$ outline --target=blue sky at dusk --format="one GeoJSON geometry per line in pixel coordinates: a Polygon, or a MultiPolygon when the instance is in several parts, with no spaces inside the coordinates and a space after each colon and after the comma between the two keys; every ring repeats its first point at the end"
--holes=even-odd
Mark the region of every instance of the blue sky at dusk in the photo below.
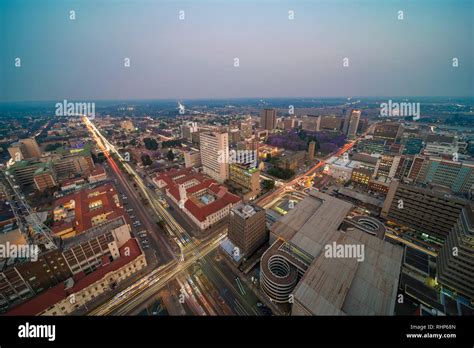
{"type": "Polygon", "coordinates": [[[44,0],[9,1],[0,0],[0,101],[135,99],[168,99],[254,97],[410,96],[472,96],[474,92],[474,0],[424,0],[390,1],[374,0],[280,1],[276,0],[234,1],[219,0],[159,1],[132,0],[76,1],[44,0]],[[459,68],[452,68],[452,57],[459,58],[459,68]],[[69,20],[69,10],[76,11],[76,21],[69,20]],[[294,21],[288,19],[288,10],[296,11],[294,21]],[[185,21],[179,21],[179,10],[185,10],[185,21]],[[16,56],[21,58],[21,69],[14,66],[16,56]],[[343,57],[349,57],[349,67],[343,68],[343,57]],[[404,20],[397,19],[399,9],[404,11],[404,20]],[[131,67],[124,67],[125,57],[130,58],[131,67]],[[234,58],[239,58],[240,66],[234,68],[234,58]]]}

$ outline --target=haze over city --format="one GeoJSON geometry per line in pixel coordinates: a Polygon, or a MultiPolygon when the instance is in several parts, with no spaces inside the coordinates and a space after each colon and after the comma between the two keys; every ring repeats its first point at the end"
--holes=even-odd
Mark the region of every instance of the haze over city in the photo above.
{"type": "Polygon", "coordinates": [[[1,26],[4,34],[0,36],[0,75],[3,79],[0,101],[139,99],[166,99],[264,97],[417,96],[472,96],[474,71],[473,60],[472,0],[440,1],[297,1],[140,1],[112,2],[46,0],[41,2],[28,0],[20,2],[2,2],[0,6],[1,26]],[[21,69],[15,68],[15,57],[21,57],[21,69]],[[452,58],[458,58],[459,66],[454,70],[452,66],[452,58]],[[67,14],[75,10],[75,20],[70,20],[67,14]],[[124,67],[124,58],[130,58],[130,67],[124,67]],[[343,67],[343,58],[348,58],[349,67],[343,67]],[[289,11],[294,11],[294,19],[289,21],[289,11]],[[239,67],[234,67],[234,58],[239,58],[239,67]],[[180,11],[184,11],[184,20],[179,19],[180,11]],[[398,11],[404,11],[400,21],[398,11]]]}
{"type": "Polygon", "coordinates": [[[2,347],[35,342],[87,346],[91,343],[136,346],[143,344],[259,344],[360,344],[472,344],[474,304],[474,1],[464,0],[72,0],[0,1],[0,320],[2,347]]]}

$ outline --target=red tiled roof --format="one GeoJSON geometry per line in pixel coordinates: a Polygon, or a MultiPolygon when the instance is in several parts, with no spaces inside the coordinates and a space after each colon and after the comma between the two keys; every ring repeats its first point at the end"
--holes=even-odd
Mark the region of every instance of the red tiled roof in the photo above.
{"type": "Polygon", "coordinates": [[[210,183],[210,185],[208,188],[214,191],[216,186],[218,187],[220,196],[218,195],[216,199],[212,202],[206,205],[202,206],[198,206],[193,200],[189,199],[185,202],[185,208],[192,214],[201,222],[206,220],[207,216],[217,212],[225,207],[230,204],[235,204],[239,202],[241,198],[227,191],[227,189],[214,183],[210,183]]]}
{"type": "Polygon", "coordinates": [[[200,183],[206,180],[206,176],[200,173],[194,172],[192,168],[185,168],[180,170],[172,169],[167,172],[162,173],[157,176],[157,180],[163,180],[166,184],[166,190],[178,201],[180,200],[179,185],[190,181],[195,180],[200,183]]]}
{"type": "MultiPolygon", "coordinates": [[[[55,202],[54,206],[55,208],[70,202],[71,200],[75,200],[75,215],[73,223],[76,233],[80,233],[93,227],[92,223],[92,219],[97,216],[103,214],[107,214],[107,220],[113,219],[119,216],[126,216],[122,207],[115,204],[113,196],[118,194],[111,182],[92,189],[82,190],[60,198],[55,202]],[[94,209],[89,208],[90,203],[101,199],[102,207],[94,209]],[[99,193],[96,195],[91,197],[87,197],[92,193],[99,193]]],[[[54,231],[60,231],[67,227],[67,222],[62,222],[60,221],[53,224],[52,229],[54,231]]]]}
{"type": "Polygon", "coordinates": [[[207,179],[197,185],[190,187],[187,191],[188,194],[192,194],[198,192],[203,189],[208,188],[212,185],[216,183],[216,181],[212,179],[207,179]]]}
{"type": "Polygon", "coordinates": [[[167,191],[178,201],[180,200],[180,196],[178,187],[174,185],[170,186],[172,187],[167,188],[167,191]]]}
{"type": "Polygon", "coordinates": [[[188,176],[193,170],[193,168],[183,168],[178,170],[173,168],[168,171],[164,172],[161,173],[156,176],[156,180],[164,180],[167,185],[171,185],[175,182],[175,178],[176,178],[183,175],[188,176]]]}
{"type": "Polygon", "coordinates": [[[116,260],[110,262],[108,257],[96,271],[87,275],[82,272],[73,276],[74,282],[74,286],[66,290],[64,288],[64,282],[62,282],[14,308],[6,313],[6,315],[14,316],[31,315],[35,315],[42,312],[56,303],[66,298],[71,294],[76,293],[82,290],[103,278],[107,274],[117,270],[137,258],[142,253],[135,239],[129,239],[126,243],[119,248],[120,257],[116,260]],[[124,254],[127,247],[129,251],[128,256],[124,254]]]}
{"type": "Polygon", "coordinates": [[[186,191],[188,198],[184,205],[186,209],[200,221],[205,221],[208,216],[222,209],[228,205],[237,203],[241,200],[238,196],[231,194],[225,187],[220,185],[214,180],[209,178],[203,174],[194,172],[192,168],[186,168],[178,170],[171,170],[157,176],[157,180],[161,179],[166,182],[167,186],[166,191],[178,201],[182,200],[179,190],[179,185],[190,181],[194,179],[200,183],[190,187],[186,191]],[[199,206],[188,197],[202,190],[209,190],[216,196],[216,200],[204,206],[199,206]]]}
{"type": "Polygon", "coordinates": [[[175,184],[179,184],[178,185],[192,180],[195,179],[200,182],[204,181],[207,178],[201,173],[191,173],[193,174],[186,175],[186,176],[176,180],[174,180],[175,184]]]}
{"type": "Polygon", "coordinates": [[[90,173],[90,176],[94,176],[101,175],[105,174],[105,169],[102,167],[104,166],[96,165],[95,169],[90,173]]]}

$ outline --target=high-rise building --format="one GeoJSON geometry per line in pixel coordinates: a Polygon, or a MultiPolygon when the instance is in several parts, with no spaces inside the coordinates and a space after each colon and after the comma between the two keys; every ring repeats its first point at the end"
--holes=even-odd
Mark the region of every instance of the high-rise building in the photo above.
{"type": "Polygon", "coordinates": [[[250,164],[231,163],[229,167],[229,175],[230,185],[239,188],[241,192],[235,192],[245,201],[255,198],[260,192],[260,170],[254,167],[250,164]]]}
{"type": "Polygon", "coordinates": [[[44,164],[41,162],[36,162],[24,160],[16,161],[13,165],[8,168],[7,175],[13,175],[16,183],[22,187],[28,185],[34,184],[34,174],[37,169],[44,164]]]}
{"type": "Polygon", "coordinates": [[[401,156],[397,167],[395,173],[395,178],[401,180],[406,180],[408,177],[409,173],[414,161],[414,157],[412,156],[402,155],[404,156],[401,156]]]}
{"type": "Polygon", "coordinates": [[[238,247],[241,255],[247,257],[250,255],[268,240],[268,233],[266,230],[266,218],[265,209],[253,204],[240,203],[232,208],[230,212],[228,237],[234,246],[238,247]]]}
{"type": "MultiPolygon", "coordinates": [[[[395,223],[402,227],[394,238],[399,242],[406,244],[409,253],[413,255],[413,244],[416,245],[419,260],[425,259],[427,264],[428,257],[433,257],[436,263],[436,281],[454,298],[460,295],[472,302],[474,298],[474,285],[472,281],[474,274],[474,255],[472,251],[474,247],[474,219],[472,202],[430,190],[400,183],[395,179],[391,184],[382,211],[381,216],[386,218],[389,225],[395,223]]],[[[423,261],[416,265],[417,269],[423,269],[423,261]]],[[[411,260],[404,260],[410,265],[411,260]]]]}
{"type": "Polygon", "coordinates": [[[357,129],[357,133],[360,134],[364,133],[367,130],[369,126],[369,120],[367,119],[362,119],[362,118],[359,120],[359,124],[357,129]]]}
{"type": "Polygon", "coordinates": [[[372,179],[373,173],[374,172],[367,168],[359,167],[361,168],[354,168],[351,175],[351,181],[355,184],[359,186],[363,186],[364,188],[368,187],[370,180],[372,179]]]}
{"type": "Polygon", "coordinates": [[[12,159],[16,162],[20,161],[24,159],[22,148],[25,146],[19,142],[14,142],[8,147],[8,151],[12,159]]]}
{"type": "Polygon", "coordinates": [[[198,127],[196,122],[186,122],[185,124],[181,125],[181,129],[182,135],[183,138],[189,141],[192,141],[192,134],[198,131],[198,127]]]}
{"type": "Polygon", "coordinates": [[[199,151],[192,149],[191,150],[185,151],[184,152],[184,156],[185,166],[186,168],[193,167],[197,167],[201,166],[201,155],[199,151]]]}
{"type": "Polygon", "coordinates": [[[308,149],[308,154],[309,160],[313,161],[314,159],[316,146],[316,142],[315,141],[311,141],[309,144],[308,149]]]}
{"type": "Polygon", "coordinates": [[[239,142],[237,145],[237,150],[249,150],[256,151],[258,155],[258,149],[259,151],[260,144],[258,139],[252,138],[253,139],[249,139],[239,142]]]}
{"type": "Polygon", "coordinates": [[[374,138],[381,139],[385,139],[393,142],[394,141],[403,133],[403,128],[401,124],[394,122],[382,122],[384,123],[380,123],[375,126],[373,134],[374,138]]]}
{"type": "Polygon", "coordinates": [[[289,117],[284,119],[284,124],[283,126],[285,130],[290,130],[296,127],[296,118],[293,117],[289,117]]]}
{"type": "Polygon", "coordinates": [[[250,120],[248,120],[240,123],[240,127],[241,135],[243,139],[248,139],[252,137],[252,124],[250,120]]]}
{"type": "Polygon", "coordinates": [[[407,178],[411,181],[414,182],[418,182],[422,181],[423,177],[423,173],[425,172],[427,165],[429,165],[429,159],[428,157],[420,156],[415,156],[413,159],[411,166],[409,170],[407,178]]]}
{"type": "Polygon", "coordinates": [[[425,189],[401,183],[397,180],[393,180],[390,185],[381,213],[382,217],[386,218],[389,223],[394,223],[408,228],[408,230],[403,232],[399,237],[403,240],[410,242],[435,253],[443,246],[448,236],[459,217],[461,209],[465,205],[465,201],[451,196],[438,193],[425,189]]]}
{"type": "Polygon", "coordinates": [[[260,128],[263,128],[267,130],[272,130],[276,128],[277,117],[277,113],[275,109],[264,109],[261,114],[260,123],[260,128]]]}
{"type": "Polygon", "coordinates": [[[401,156],[382,155],[379,159],[376,166],[375,171],[375,176],[382,176],[390,178],[394,177],[400,161],[401,156]]]}
{"type": "Polygon", "coordinates": [[[332,115],[327,115],[329,116],[322,116],[320,124],[320,129],[323,130],[339,131],[341,128],[343,119],[340,117],[332,115]]]}
{"type": "Polygon", "coordinates": [[[41,151],[35,139],[33,138],[28,138],[24,139],[20,139],[18,142],[12,143],[8,149],[9,154],[14,161],[19,161],[25,159],[37,158],[41,157],[41,151]]]}
{"type": "Polygon", "coordinates": [[[21,139],[20,141],[24,146],[24,158],[37,158],[41,157],[41,151],[38,145],[38,144],[34,138],[27,138],[25,139],[21,139]]]}
{"type": "Polygon", "coordinates": [[[347,132],[347,136],[350,138],[354,138],[356,135],[358,127],[361,114],[361,110],[352,110],[351,114],[350,115],[348,127],[347,132]]]}
{"type": "Polygon", "coordinates": [[[351,110],[344,109],[343,112],[343,116],[344,118],[342,126],[342,131],[344,134],[348,134],[347,133],[349,126],[351,114],[351,110]]]}
{"type": "Polygon", "coordinates": [[[446,187],[455,193],[468,193],[474,185],[474,165],[461,162],[451,161],[435,158],[431,158],[423,168],[423,170],[418,178],[418,181],[424,184],[429,184],[446,187]]]}
{"type": "Polygon", "coordinates": [[[84,152],[84,155],[80,154],[70,154],[59,157],[53,161],[53,164],[55,171],[60,178],[68,178],[72,175],[80,174],[87,175],[94,170],[94,164],[91,156],[84,152]]]}
{"type": "Polygon", "coordinates": [[[462,209],[458,219],[446,240],[445,244],[441,249],[437,261],[437,280],[443,287],[447,287],[451,291],[466,297],[472,302],[474,298],[474,216],[472,204],[466,204],[462,209]]]}
{"type": "Polygon", "coordinates": [[[228,132],[204,132],[200,134],[200,144],[201,160],[204,173],[208,175],[220,183],[222,183],[229,177],[229,161],[228,132]]]}
{"type": "Polygon", "coordinates": [[[229,142],[232,144],[237,144],[241,139],[241,130],[237,129],[232,129],[228,132],[229,136],[229,142]]]}
{"type": "Polygon", "coordinates": [[[319,131],[320,128],[321,116],[316,116],[308,115],[302,118],[302,129],[308,131],[319,131]]]}

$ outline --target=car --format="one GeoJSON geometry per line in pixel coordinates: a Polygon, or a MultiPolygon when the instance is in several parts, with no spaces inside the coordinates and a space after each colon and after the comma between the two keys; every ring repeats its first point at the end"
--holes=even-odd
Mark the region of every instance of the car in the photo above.
{"type": "Polygon", "coordinates": [[[136,217],[134,215],[130,215],[130,218],[133,219],[136,217]]]}

